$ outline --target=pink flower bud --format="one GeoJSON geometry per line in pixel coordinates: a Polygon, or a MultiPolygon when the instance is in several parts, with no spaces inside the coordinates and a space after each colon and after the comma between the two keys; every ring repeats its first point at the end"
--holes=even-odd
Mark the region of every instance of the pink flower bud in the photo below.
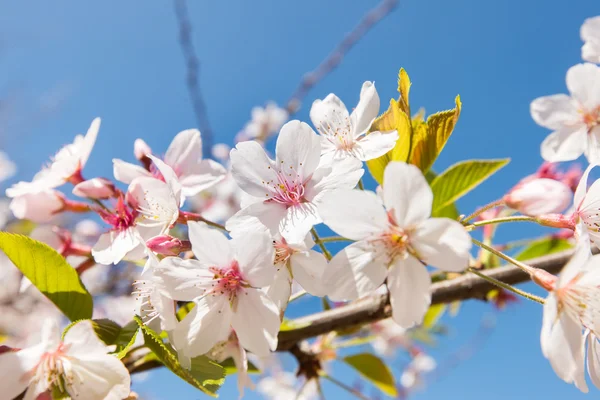
{"type": "Polygon", "coordinates": [[[191,250],[191,244],[189,241],[181,240],[177,238],[167,235],[162,235],[149,239],[146,243],[149,249],[158,254],[170,256],[178,256],[182,252],[191,250]]]}
{"type": "Polygon", "coordinates": [[[94,178],[89,180],[84,181],[76,185],[73,189],[73,194],[77,196],[86,198],[95,199],[106,199],[110,198],[114,196],[116,190],[114,184],[110,180],[103,178],[94,178]]]}
{"type": "Polygon", "coordinates": [[[530,274],[533,281],[540,286],[545,289],[549,291],[555,290],[554,289],[557,281],[557,277],[544,270],[533,268],[530,274]]]}
{"type": "Polygon", "coordinates": [[[509,207],[517,210],[526,215],[535,216],[544,214],[557,213],[562,211],[571,204],[572,198],[572,192],[569,186],[562,182],[545,178],[541,178],[523,182],[514,187],[504,198],[505,203],[509,207]]]}
{"type": "Polygon", "coordinates": [[[53,190],[46,190],[35,193],[29,193],[13,198],[9,207],[17,219],[27,219],[37,223],[45,223],[50,221],[55,214],[64,210],[66,200],[60,192],[53,190]]]}
{"type": "Polygon", "coordinates": [[[145,141],[141,139],[136,139],[134,143],[134,154],[136,158],[137,159],[141,161],[142,161],[147,158],[147,154],[152,154],[152,151],[148,144],[145,141]]]}
{"type": "Polygon", "coordinates": [[[575,231],[575,219],[576,215],[569,217],[565,216],[561,214],[545,214],[536,217],[536,222],[544,226],[559,228],[569,229],[575,231]]]}

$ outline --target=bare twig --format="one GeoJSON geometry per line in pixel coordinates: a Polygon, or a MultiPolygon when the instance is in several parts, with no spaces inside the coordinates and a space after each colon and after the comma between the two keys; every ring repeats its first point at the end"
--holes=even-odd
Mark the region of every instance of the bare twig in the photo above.
{"type": "MultiPolygon", "coordinates": [[[[300,318],[292,322],[300,328],[280,332],[279,339],[278,351],[285,351],[295,344],[305,339],[343,328],[348,328],[374,322],[392,316],[387,294],[369,296],[348,305],[300,318]]],[[[446,303],[473,298],[485,300],[486,293],[495,288],[493,284],[471,273],[468,273],[458,278],[434,283],[431,288],[432,296],[432,304],[446,303]]],[[[526,263],[531,266],[542,269],[552,273],[558,273],[573,254],[572,249],[557,253],[533,259],[526,263]]],[[[516,284],[529,280],[529,275],[513,265],[509,265],[489,270],[484,270],[482,273],[492,278],[508,284],[516,284]]]]}
{"type": "Polygon", "coordinates": [[[378,5],[367,13],[353,30],[344,37],[344,38],[328,56],[314,70],[305,74],[299,85],[288,101],[286,106],[287,112],[291,115],[297,112],[302,101],[310,89],[331,72],[340,64],[344,57],[353,46],[371,29],[380,21],[391,13],[395,9],[398,4],[398,0],[382,0],[378,5]]]}
{"type": "Polygon", "coordinates": [[[186,82],[196,120],[202,135],[203,151],[204,157],[211,157],[213,134],[208,118],[206,106],[202,94],[198,78],[200,70],[200,63],[196,55],[191,36],[192,29],[188,14],[188,10],[186,0],[174,0],[175,12],[179,26],[179,41],[185,60],[187,71],[186,82]]]}

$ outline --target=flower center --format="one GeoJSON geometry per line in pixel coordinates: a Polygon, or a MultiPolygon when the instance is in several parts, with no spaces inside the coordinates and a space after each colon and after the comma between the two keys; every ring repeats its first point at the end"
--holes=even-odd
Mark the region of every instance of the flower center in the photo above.
{"type": "Polygon", "coordinates": [[[69,347],[62,342],[54,352],[48,352],[43,354],[38,364],[34,367],[33,382],[45,382],[45,386],[51,390],[56,387],[63,393],[66,393],[66,387],[72,388],[74,376],[69,357],[65,354],[69,347]]]}
{"type": "Polygon", "coordinates": [[[574,319],[580,321],[584,328],[590,329],[594,335],[600,334],[600,326],[599,322],[600,312],[600,288],[595,286],[581,285],[577,285],[577,281],[582,277],[581,274],[577,276],[566,286],[557,290],[556,295],[559,302],[559,313],[562,311],[566,312],[574,319]]]}
{"type": "Polygon", "coordinates": [[[98,212],[103,221],[110,225],[112,230],[121,231],[125,230],[135,225],[135,220],[137,216],[137,211],[129,207],[124,201],[123,196],[119,196],[114,212],[110,212],[100,208],[98,212]]]}
{"type": "Polygon", "coordinates": [[[410,230],[401,228],[397,224],[393,215],[393,211],[389,210],[388,213],[388,229],[373,241],[381,243],[385,246],[387,252],[387,256],[391,263],[395,259],[398,257],[405,258],[408,253],[415,252],[410,246],[410,230]]]}
{"type": "Polygon", "coordinates": [[[288,246],[286,241],[283,238],[279,241],[274,240],[273,243],[275,250],[275,254],[274,265],[286,264],[289,259],[293,253],[293,249],[288,246]]]}
{"type": "Polygon", "coordinates": [[[282,160],[281,163],[281,168],[276,172],[277,182],[273,180],[267,182],[263,181],[263,184],[268,185],[270,193],[266,193],[266,201],[273,201],[284,205],[288,207],[300,204],[306,201],[304,197],[305,193],[305,184],[300,174],[296,171],[294,167],[290,165],[288,170],[285,166],[282,160]]]}
{"type": "Polygon", "coordinates": [[[209,293],[213,295],[227,295],[231,301],[235,298],[241,289],[250,286],[243,278],[237,261],[233,261],[230,266],[224,268],[212,267],[209,270],[214,273],[214,278],[215,283],[212,284],[212,288],[209,293]]]}
{"type": "Polygon", "coordinates": [[[333,112],[329,117],[329,121],[321,121],[317,129],[325,137],[339,150],[347,151],[351,152],[355,145],[355,140],[352,134],[353,130],[352,122],[349,116],[342,116],[339,112],[333,112]]]}
{"type": "Polygon", "coordinates": [[[588,133],[590,133],[592,129],[600,124],[600,106],[588,112],[586,111],[581,111],[583,115],[583,121],[586,125],[588,128],[588,133]]]}

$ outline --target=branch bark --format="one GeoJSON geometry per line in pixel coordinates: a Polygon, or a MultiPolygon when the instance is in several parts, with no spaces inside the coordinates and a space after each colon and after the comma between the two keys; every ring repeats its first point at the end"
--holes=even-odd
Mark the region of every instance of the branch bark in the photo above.
{"type": "MultiPolygon", "coordinates": [[[[292,322],[299,327],[292,330],[280,332],[277,351],[287,351],[300,341],[339,329],[354,327],[391,317],[391,309],[387,294],[378,294],[366,297],[355,302],[341,307],[296,319],[292,322]]],[[[435,283],[431,286],[432,304],[448,303],[459,300],[472,299],[485,299],[485,295],[491,290],[496,288],[493,284],[471,273],[468,273],[458,278],[435,283]]],[[[574,253],[571,249],[557,253],[533,259],[527,262],[528,265],[545,270],[551,273],[558,273],[574,253]]],[[[512,265],[481,271],[486,275],[509,284],[515,284],[530,281],[529,275],[512,265]]]]}

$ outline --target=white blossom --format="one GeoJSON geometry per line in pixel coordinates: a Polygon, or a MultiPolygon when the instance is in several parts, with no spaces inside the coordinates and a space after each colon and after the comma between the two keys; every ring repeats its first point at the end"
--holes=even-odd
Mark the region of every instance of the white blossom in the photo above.
{"type": "Polygon", "coordinates": [[[596,16],[585,20],[581,28],[581,38],[584,42],[582,49],[582,56],[583,60],[594,63],[600,64],[600,16],[596,16]]]}
{"type": "Polygon", "coordinates": [[[560,94],[537,98],[531,104],[531,114],[536,123],[553,131],[543,142],[541,146],[541,154],[544,159],[551,162],[569,161],[576,159],[584,153],[590,163],[600,162],[600,66],[588,63],[575,65],[569,69],[566,76],[566,84],[571,96],[560,94]]]}
{"type": "Polygon", "coordinates": [[[421,322],[431,300],[430,289],[431,280],[425,265],[431,265],[444,270],[456,272],[464,270],[468,265],[471,240],[466,230],[459,222],[446,218],[430,218],[433,195],[424,177],[417,167],[400,162],[390,162],[384,172],[383,201],[373,192],[354,190],[336,190],[324,196],[320,209],[325,223],[338,234],[356,241],[335,255],[327,268],[324,280],[329,290],[328,297],[335,301],[354,300],[375,290],[387,279],[393,318],[401,327],[408,328],[421,322]]]}
{"type": "Polygon", "coordinates": [[[289,243],[300,243],[314,225],[322,222],[318,210],[318,203],[325,193],[334,189],[355,187],[363,173],[362,167],[351,159],[347,159],[329,164],[320,164],[321,147],[319,138],[307,124],[294,120],[284,125],[279,135],[276,146],[276,159],[271,161],[264,149],[256,142],[241,142],[231,151],[232,174],[239,187],[248,194],[242,204],[242,209],[227,222],[226,226],[229,231],[241,230],[250,225],[258,223],[267,227],[273,235],[280,233],[289,243]]]}
{"type": "Polygon", "coordinates": [[[288,113],[285,109],[278,107],[274,102],[270,102],[264,107],[254,107],[251,112],[251,121],[247,123],[244,129],[244,133],[250,138],[264,141],[279,131],[288,118],[288,113]]]}
{"type": "Polygon", "coordinates": [[[380,106],[380,101],[374,83],[366,81],[362,86],[359,103],[350,115],[342,101],[334,94],[329,94],[324,100],[315,100],[310,111],[310,118],[321,136],[322,154],[328,159],[334,159],[355,158],[361,161],[367,161],[384,155],[394,147],[398,137],[397,131],[384,132],[376,131],[369,133],[369,128],[378,115],[380,106]]]}
{"type": "Polygon", "coordinates": [[[95,334],[91,321],[83,321],[76,324],[69,329],[61,342],[57,324],[49,319],[42,329],[42,341],[37,345],[16,351],[8,351],[0,354],[0,384],[3,398],[13,399],[26,389],[25,399],[33,399],[45,392],[57,388],[68,394],[71,398],[117,400],[125,399],[130,394],[130,376],[124,365],[114,356],[107,353],[113,349],[104,344],[95,334]]]}

